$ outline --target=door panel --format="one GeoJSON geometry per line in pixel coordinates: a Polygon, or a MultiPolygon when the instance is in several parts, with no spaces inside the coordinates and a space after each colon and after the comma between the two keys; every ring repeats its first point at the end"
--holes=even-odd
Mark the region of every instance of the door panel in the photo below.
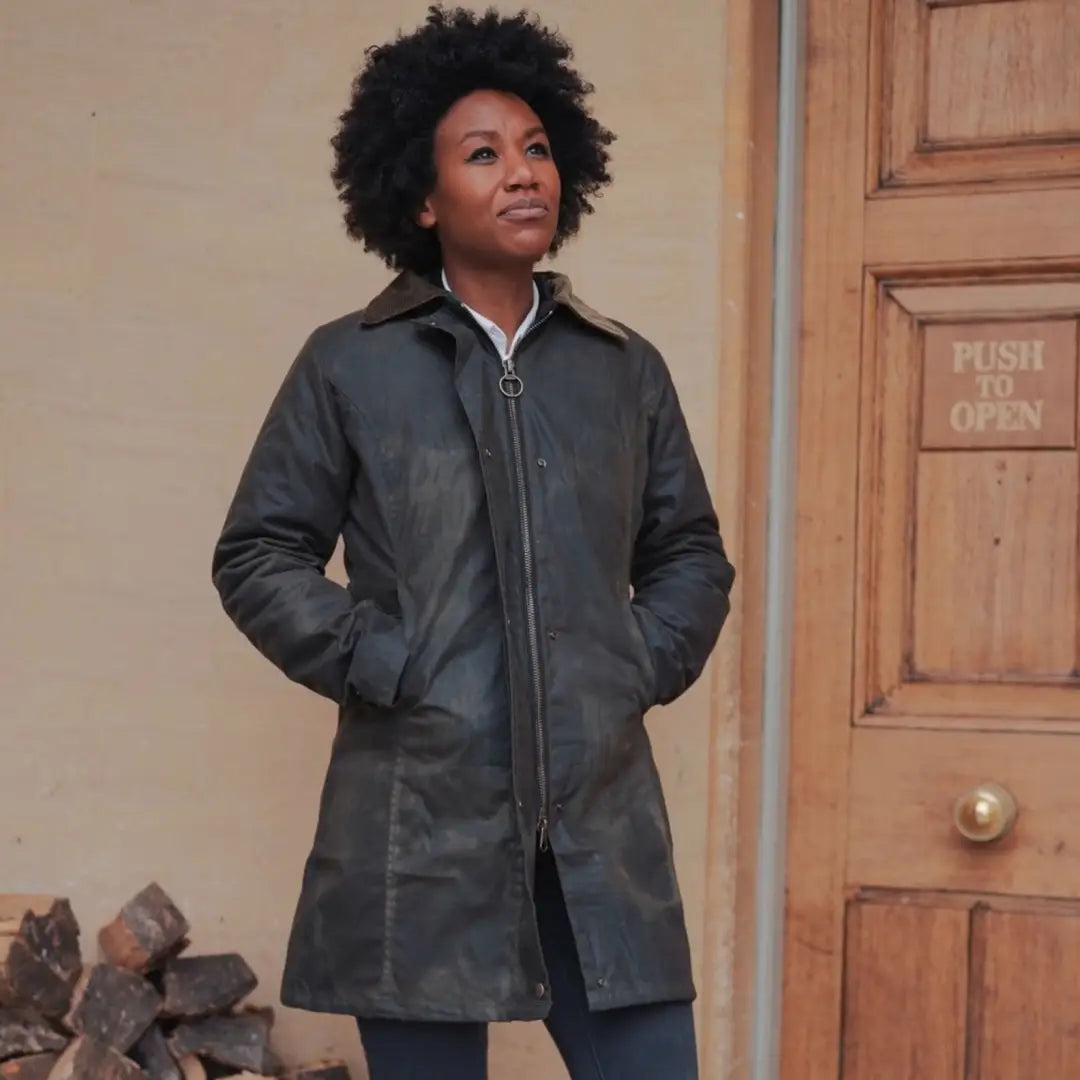
{"type": "Polygon", "coordinates": [[[903,1080],[914,1075],[926,1080],[961,1080],[965,1049],[964,1035],[967,993],[969,916],[965,910],[854,902],[848,907],[844,1023],[844,1080],[903,1080]]]}
{"type": "Polygon", "coordinates": [[[879,108],[873,122],[880,148],[872,186],[895,187],[913,184],[1074,175],[1080,170],[1080,72],[1075,61],[1080,45],[1080,9],[1070,0],[885,0],[874,9],[872,57],[875,73],[872,95],[879,108]]]}
{"type": "Polygon", "coordinates": [[[1080,9],[1074,0],[808,0],[802,326],[799,377],[797,514],[782,1068],[785,1080],[1061,1080],[1080,1075],[1080,980],[1068,978],[1080,942],[1080,632],[1080,451],[1077,438],[1080,253],[1080,9]],[[1019,809],[1014,825],[997,835],[992,827],[995,791],[1019,809]]]}
{"type": "Polygon", "coordinates": [[[1076,623],[1077,459],[1074,452],[922,453],[917,464],[910,669],[905,680],[936,681],[1070,679],[1076,664],[1076,623]]]}
{"type": "Polygon", "coordinates": [[[847,907],[842,1072],[843,1080],[1017,1080],[1069,1080],[1080,1073],[1080,986],[1070,959],[1080,947],[1080,906],[1045,904],[1037,900],[1000,909],[997,901],[940,894],[869,894],[856,896],[847,907]]]}
{"type": "Polygon", "coordinates": [[[1028,896],[1080,897],[1080,738],[1070,735],[898,728],[858,728],[852,743],[847,879],[852,885],[957,890],[1028,896]],[[988,780],[998,783],[1012,795],[1019,808],[1014,827],[1001,840],[987,845],[966,841],[954,825],[955,801],[988,780]]]}
{"type": "Polygon", "coordinates": [[[1080,1075],[1080,980],[1076,978],[1075,957],[1080,954],[1080,913],[1053,916],[1042,912],[1002,912],[983,907],[972,914],[972,968],[980,993],[972,1013],[972,1074],[982,1080],[1013,1080],[1017,1077],[1068,1078],[1080,1075]]]}

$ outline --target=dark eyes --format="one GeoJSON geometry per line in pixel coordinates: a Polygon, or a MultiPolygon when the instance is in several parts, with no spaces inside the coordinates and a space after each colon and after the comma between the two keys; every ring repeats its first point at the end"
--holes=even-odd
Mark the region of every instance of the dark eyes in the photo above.
{"type": "MultiPolygon", "coordinates": [[[[497,155],[493,148],[486,146],[478,148],[471,153],[465,161],[470,162],[489,162],[497,159],[497,155]]],[[[543,142],[537,142],[530,145],[526,150],[526,155],[544,159],[551,158],[551,152],[549,146],[543,142]]]]}

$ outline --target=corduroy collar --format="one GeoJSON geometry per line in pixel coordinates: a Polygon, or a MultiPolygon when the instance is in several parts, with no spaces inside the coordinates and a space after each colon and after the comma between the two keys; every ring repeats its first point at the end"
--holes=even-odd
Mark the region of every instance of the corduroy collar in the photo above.
{"type": "MultiPolygon", "coordinates": [[[[366,306],[361,317],[362,324],[370,327],[408,315],[434,302],[445,302],[450,296],[442,287],[411,271],[405,271],[397,276],[387,287],[366,306]]],[[[628,335],[618,324],[595,311],[574,295],[569,279],[560,273],[542,272],[536,275],[542,296],[557,305],[564,307],[583,322],[597,330],[623,342],[628,341],[628,335]]]]}

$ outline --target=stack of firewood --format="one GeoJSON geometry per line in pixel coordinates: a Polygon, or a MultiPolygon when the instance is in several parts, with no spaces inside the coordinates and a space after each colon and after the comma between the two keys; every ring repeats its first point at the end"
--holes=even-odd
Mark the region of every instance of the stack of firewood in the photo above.
{"type": "Polygon", "coordinates": [[[100,961],[83,965],[78,923],[67,899],[0,896],[0,1080],[257,1080],[284,1075],[289,1080],[349,1080],[349,1070],[342,1061],[325,1061],[284,1072],[269,1043],[274,1011],[243,1004],[258,982],[248,964],[237,954],[183,956],[189,944],[187,921],[159,885],[151,884],[125,905],[99,935],[100,961]]]}

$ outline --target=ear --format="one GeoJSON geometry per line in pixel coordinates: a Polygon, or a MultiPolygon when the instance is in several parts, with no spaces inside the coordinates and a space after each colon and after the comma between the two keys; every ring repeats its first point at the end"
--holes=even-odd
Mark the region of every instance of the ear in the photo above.
{"type": "Polygon", "coordinates": [[[421,227],[427,229],[433,228],[437,223],[437,217],[429,196],[425,201],[417,217],[417,224],[421,227]]]}

